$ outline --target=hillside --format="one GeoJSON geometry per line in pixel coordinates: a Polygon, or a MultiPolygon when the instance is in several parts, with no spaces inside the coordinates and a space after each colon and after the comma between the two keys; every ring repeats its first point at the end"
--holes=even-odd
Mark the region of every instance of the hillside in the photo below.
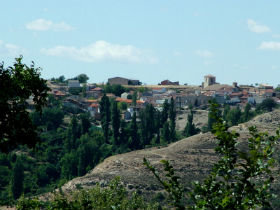
{"type": "MultiPolygon", "coordinates": [[[[203,178],[208,174],[211,167],[218,159],[214,151],[215,143],[215,139],[211,133],[205,133],[196,135],[171,144],[167,147],[161,148],[154,148],[136,151],[110,157],[106,159],[87,174],[85,176],[76,178],[70,181],[63,186],[62,189],[67,192],[75,190],[78,187],[89,188],[99,182],[104,185],[115,176],[120,176],[122,180],[129,190],[137,190],[145,195],[154,195],[162,190],[158,183],[151,173],[143,166],[143,158],[145,157],[150,160],[150,162],[158,168],[160,168],[160,160],[165,159],[171,161],[177,173],[182,179],[182,183],[187,187],[190,183],[192,181],[203,178]]],[[[254,125],[261,131],[267,131],[272,134],[280,126],[280,110],[275,110],[275,111],[258,116],[246,123],[230,128],[238,131],[240,134],[240,147],[248,136],[248,127],[254,125]]]]}

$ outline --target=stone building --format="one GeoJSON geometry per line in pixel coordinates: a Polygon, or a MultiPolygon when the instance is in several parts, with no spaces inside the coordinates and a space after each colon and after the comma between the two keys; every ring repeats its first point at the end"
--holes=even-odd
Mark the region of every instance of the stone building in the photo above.
{"type": "Polygon", "coordinates": [[[216,84],[216,77],[212,75],[208,75],[204,76],[203,88],[205,88],[212,85],[216,84]]]}
{"type": "Polygon", "coordinates": [[[113,77],[115,78],[110,78],[108,79],[108,83],[111,85],[115,84],[122,85],[141,85],[141,82],[139,80],[135,80],[119,77],[113,77]]]}

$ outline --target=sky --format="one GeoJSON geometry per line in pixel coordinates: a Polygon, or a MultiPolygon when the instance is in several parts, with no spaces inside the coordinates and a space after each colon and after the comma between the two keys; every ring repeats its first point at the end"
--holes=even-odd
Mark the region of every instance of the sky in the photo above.
{"type": "Polygon", "coordinates": [[[177,81],[181,84],[200,85],[205,75],[211,74],[216,76],[216,81],[223,84],[230,84],[234,82],[245,84],[267,83],[276,86],[280,83],[280,25],[279,0],[226,0],[140,0],[50,0],[46,1],[38,0],[10,0],[1,2],[0,23],[0,60],[7,67],[14,63],[14,58],[22,54],[24,63],[28,65],[34,60],[36,66],[42,68],[41,75],[47,79],[64,75],[67,79],[83,73],[87,74],[90,78],[89,82],[106,83],[109,78],[117,76],[140,80],[144,84],[156,84],[166,79],[177,81]]]}

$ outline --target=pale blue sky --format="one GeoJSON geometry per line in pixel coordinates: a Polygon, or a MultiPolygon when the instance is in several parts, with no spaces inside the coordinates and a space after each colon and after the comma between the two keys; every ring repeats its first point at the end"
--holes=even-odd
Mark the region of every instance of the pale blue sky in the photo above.
{"type": "Polygon", "coordinates": [[[38,0],[11,0],[1,2],[0,25],[0,61],[4,61],[6,66],[12,64],[14,58],[20,54],[24,55],[24,62],[29,64],[33,60],[36,65],[43,68],[42,75],[45,78],[57,77],[63,74],[67,78],[76,76],[81,73],[86,73],[90,78],[90,82],[106,82],[109,77],[120,76],[135,79],[140,79],[143,83],[155,84],[165,79],[196,85],[201,84],[204,75],[211,74],[216,76],[218,82],[230,84],[234,81],[244,84],[267,83],[274,85],[279,84],[280,68],[280,1],[276,0],[264,1],[250,0],[176,0],[144,0],[140,1],[124,0],[50,0],[46,1],[38,0]]]}

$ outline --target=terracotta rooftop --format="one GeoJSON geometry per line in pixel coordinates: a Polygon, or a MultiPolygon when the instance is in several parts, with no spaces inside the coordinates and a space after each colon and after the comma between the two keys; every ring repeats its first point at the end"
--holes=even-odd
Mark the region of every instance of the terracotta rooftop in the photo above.
{"type": "Polygon", "coordinates": [[[103,89],[99,87],[97,87],[93,89],[90,90],[93,91],[102,91],[103,89]]]}

